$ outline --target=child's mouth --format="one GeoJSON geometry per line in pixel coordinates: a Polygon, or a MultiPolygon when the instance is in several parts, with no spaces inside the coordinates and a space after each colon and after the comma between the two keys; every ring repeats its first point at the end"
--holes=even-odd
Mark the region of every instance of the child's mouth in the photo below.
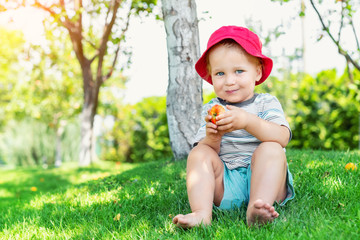
{"type": "Polygon", "coordinates": [[[226,93],[228,94],[232,94],[238,91],[236,90],[227,90],[226,93]]]}

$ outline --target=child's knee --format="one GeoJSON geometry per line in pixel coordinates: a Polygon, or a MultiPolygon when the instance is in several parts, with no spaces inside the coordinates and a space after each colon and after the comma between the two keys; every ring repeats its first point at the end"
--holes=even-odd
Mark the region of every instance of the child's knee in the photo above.
{"type": "Polygon", "coordinates": [[[264,153],[265,154],[281,156],[284,156],[285,154],[284,148],[278,143],[274,142],[264,142],[259,145],[259,146],[256,150],[256,151],[260,151],[264,153]]]}
{"type": "Polygon", "coordinates": [[[210,147],[206,145],[198,145],[192,149],[189,154],[187,162],[197,161],[212,161],[213,158],[218,158],[218,154],[210,147]]]}
{"type": "Polygon", "coordinates": [[[262,142],[255,151],[253,155],[252,163],[258,159],[262,159],[266,160],[275,161],[286,164],[286,157],[285,152],[281,145],[279,143],[273,142],[262,142]]]}

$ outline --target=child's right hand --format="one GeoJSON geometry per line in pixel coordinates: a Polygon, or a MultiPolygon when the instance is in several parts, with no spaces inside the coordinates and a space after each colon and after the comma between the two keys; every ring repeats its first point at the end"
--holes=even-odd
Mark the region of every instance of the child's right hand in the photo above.
{"type": "Polygon", "coordinates": [[[212,122],[211,121],[212,117],[211,115],[207,115],[205,118],[206,124],[206,136],[210,138],[213,141],[221,141],[222,136],[224,133],[224,132],[217,130],[218,126],[212,122]]]}
{"type": "Polygon", "coordinates": [[[212,117],[209,115],[208,114],[205,118],[206,124],[206,136],[198,143],[200,144],[204,144],[212,148],[218,153],[220,152],[220,147],[222,135],[223,135],[222,132],[221,132],[217,130],[218,126],[210,121],[212,117]]]}

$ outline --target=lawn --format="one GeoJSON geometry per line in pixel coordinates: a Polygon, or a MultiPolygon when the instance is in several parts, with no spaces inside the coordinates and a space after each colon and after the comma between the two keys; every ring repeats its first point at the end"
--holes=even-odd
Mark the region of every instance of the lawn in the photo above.
{"type": "Polygon", "coordinates": [[[141,164],[124,164],[100,163],[90,168],[77,168],[75,164],[69,164],[58,169],[43,169],[37,168],[9,170],[0,170],[0,239],[360,239],[360,170],[348,171],[343,167],[349,162],[360,163],[360,151],[343,152],[327,151],[295,150],[289,149],[287,153],[289,165],[293,174],[296,194],[296,198],[282,208],[276,207],[281,216],[272,223],[260,228],[247,228],[245,221],[245,210],[223,211],[214,210],[214,220],[210,227],[199,227],[188,230],[177,229],[170,221],[175,214],[190,212],[186,194],[185,177],[186,161],[175,162],[167,160],[141,164]]]}

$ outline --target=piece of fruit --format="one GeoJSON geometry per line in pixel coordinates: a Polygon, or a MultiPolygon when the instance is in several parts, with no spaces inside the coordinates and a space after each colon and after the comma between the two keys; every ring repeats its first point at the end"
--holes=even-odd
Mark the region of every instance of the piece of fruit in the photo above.
{"type": "Polygon", "coordinates": [[[208,111],[209,115],[211,115],[212,119],[211,117],[211,122],[215,124],[216,124],[216,117],[221,114],[225,112],[225,110],[223,106],[217,104],[215,105],[208,111]]]}
{"type": "Polygon", "coordinates": [[[345,165],[345,169],[348,170],[357,170],[357,166],[353,163],[348,163],[345,165]]]}

